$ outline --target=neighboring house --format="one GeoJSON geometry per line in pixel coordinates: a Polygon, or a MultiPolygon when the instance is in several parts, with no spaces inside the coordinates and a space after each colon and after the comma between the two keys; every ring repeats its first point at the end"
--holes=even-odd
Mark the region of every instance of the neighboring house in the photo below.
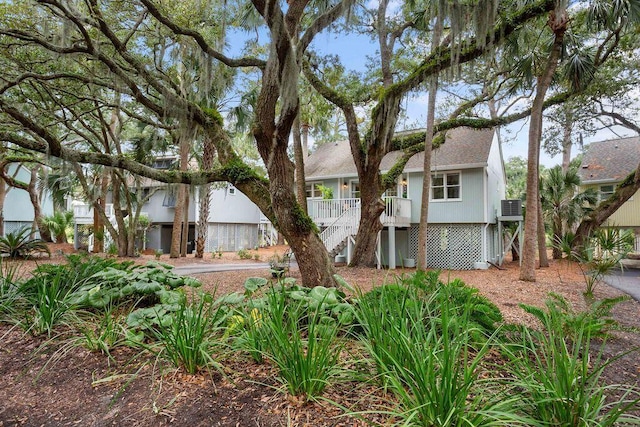
{"type": "MultiPolygon", "coordinates": [[[[433,152],[431,167],[432,176],[428,222],[427,266],[433,268],[458,269],[488,268],[488,261],[498,261],[502,241],[498,235],[498,220],[500,204],[505,194],[505,177],[501,149],[493,130],[476,130],[462,128],[448,131],[446,142],[433,152]]],[[[305,172],[309,213],[322,230],[322,238],[331,254],[339,254],[337,260],[350,261],[360,213],[360,188],[348,141],[321,145],[306,161],[305,172]],[[321,185],[333,189],[333,200],[322,199],[321,185]]],[[[386,209],[381,218],[384,228],[379,237],[379,263],[394,268],[398,265],[411,265],[417,257],[419,220],[421,204],[424,154],[420,153],[413,156],[406,165],[396,187],[384,195],[386,209]]],[[[401,152],[391,152],[384,158],[380,168],[387,172],[401,152]]]]}
{"type": "MultiPolygon", "coordinates": [[[[7,191],[4,203],[4,207],[3,211],[5,234],[11,233],[25,226],[32,227],[34,219],[34,210],[28,192],[24,190],[7,186],[7,191]]],[[[25,183],[29,183],[31,178],[31,173],[27,168],[21,165],[12,164],[7,167],[7,174],[15,179],[25,183]]],[[[44,197],[40,197],[42,216],[49,216],[53,214],[53,202],[49,194],[45,193],[44,197]]]]}
{"type": "MultiPolygon", "coordinates": [[[[590,143],[585,149],[579,173],[583,187],[588,188],[593,188],[598,192],[600,200],[604,200],[614,192],[617,186],[631,173],[637,169],[640,162],[640,137],[629,137],[590,143]]],[[[637,192],[608,219],[603,226],[608,227],[616,227],[633,230],[635,234],[635,251],[640,251],[640,192],[637,192]]]]}
{"type": "MultiPolygon", "coordinates": [[[[257,247],[263,242],[261,230],[268,229],[267,225],[261,223],[261,214],[257,206],[235,187],[227,183],[215,183],[211,196],[208,223],[208,238],[205,244],[205,252],[224,251],[235,251],[257,247]]],[[[161,250],[165,253],[170,252],[173,225],[178,187],[143,178],[139,187],[148,200],[142,208],[142,214],[148,216],[152,226],[146,234],[146,241],[138,244],[138,248],[161,250]]],[[[188,252],[195,250],[196,229],[195,225],[198,220],[200,201],[200,188],[192,187],[190,193],[188,221],[189,221],[188,252]]],[[[93,209],[87,204],[77,204],[74,209],[77,227],[81,231],[83,226],[87,231],[79,233],[80,237],[77,241],[90,234],[93,221],[93,209]]],[[[176,158],[157,158],[153,166],[160,169],[169,169],[174,167],[176,158]]],[[[113,205],[107,203],[107,216],[113,218],[113,205]]]]}

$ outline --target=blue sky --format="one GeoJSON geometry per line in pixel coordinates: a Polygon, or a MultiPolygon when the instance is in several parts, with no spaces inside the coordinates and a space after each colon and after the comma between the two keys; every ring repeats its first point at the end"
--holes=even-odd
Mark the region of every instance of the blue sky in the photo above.
{"type": "MultiPolygon", "coordinates": [[[[347,69],[360,72],[365,69],[368,56],[376,56],[376,45],[364,36],[339,34],[332,32],[324,32],[316,36],[310,48],[324,54],[334,54],[339,56],[342,63],[347,69]]],[[[503,152],[505,161],[514,156],[527,157],[529,120],[525,119],[505,127],[503,134],[505,138],[503,145],[503,152]]],[[[408,117],[406,122],[419,127],[424,127],[426,123],[427,94],[419,96],[414,96],[402,104],[406,108],[408,117]]],[[[617,133],[607,130],[603,130],[590,137],[585,137],[584,141],[585,145],[590,142],[632,135],[629,130],[617,128],[617,133]]],[[[256,33],[247,34],[237,33],[232,36],[234,42],[230,44],[228,54],[233,56],[238,55],[246,39],[255,37],[256,33]]],[[[561,163],[561,154],[552,157],[542,150],[540,160],[541,164],[548,167],[561,163]]],[[[267,35],[258,33],[262,42],[267,40],[267,35]]],[[[579,154],[579,147],[574,147],[573,156],[579,154]]]]}

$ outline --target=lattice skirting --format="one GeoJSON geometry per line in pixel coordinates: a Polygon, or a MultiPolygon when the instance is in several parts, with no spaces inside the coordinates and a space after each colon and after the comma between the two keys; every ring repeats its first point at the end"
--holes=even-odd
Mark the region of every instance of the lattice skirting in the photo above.
{"type": "MultiPolygon", "coordinates": [[[[482,236],[483,224],[429,224],[427,231],[428,235],[427,242],[427,267],[434,268],[461,270],[475,269],[475,263],[484,261],[482,257],[482,236]]],[[[417,260],[418,234],[418,226],[414,225],[409,231],[409,253],[417,260]]]]}
{"type": "Polygon", "coordinates": [[[241,249],[251,249],[258,246],[258,226],[255,224],[210,224],[208,230],[208,238],[205,247],[205,252],[213,252],[218,250],[227,251],[237,251],[241,249]]]}
{"type": "MultiPolygon", "coordinates": [[[[93,224],[76,224],[76,230],[74,242],[76,249],[81,249],[88,250],[90,243],[90,237],[93,233],[93,224]]],[[[109,233],[105,230],[105,235],[109,233]]]]}
{"type": "MultiPolygon", "coordinates": [[[[16,232],[22,228],[25,227],[31,228],[33,224],[31,221],[5,221],[4,224],[4,229],[5,235],[16,232]]],[[[38,236],[39,238],[39,233],[38,236]]]]}

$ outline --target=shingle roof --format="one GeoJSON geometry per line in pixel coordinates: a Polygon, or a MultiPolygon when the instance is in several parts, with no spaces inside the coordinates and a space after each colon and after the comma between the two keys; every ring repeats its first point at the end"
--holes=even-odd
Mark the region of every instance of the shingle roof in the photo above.
{"type": "Polygon", "coordinates": [[[580,177],[583,183],[595,182],[620,181],[637,168],[640,163],[640,137],[629,137],[617,139],[595,142],[593,142],[587,146],[584,154],[579,172],[580,177]]]}
{"type": "MultiPolygon", "coordinates": [[[[457,128],[447,132],[446,142],[432,153],[431,169],[461,169],[486,165],[494,134],[493,129],[477,130],[470,128],[457,128]]],[[[305,163],[305,179],[336,177],[358,175],[350,150],[348,141],[341,141],[336,143],[329,143],[321,146],[309,156],[305,163]]],[[[424,153],[418,153],[411,158],[405,167],[404,171],[423,171],[424,153]]],[[[381,163],[381,171],[388,171],[402,153],[399,150],[386,155],[381,163]]]]}

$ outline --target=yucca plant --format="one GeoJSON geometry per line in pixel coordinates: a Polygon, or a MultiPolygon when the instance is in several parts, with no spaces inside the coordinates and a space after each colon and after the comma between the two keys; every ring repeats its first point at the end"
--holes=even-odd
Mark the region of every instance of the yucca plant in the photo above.
{"type": "Polygon", "coordinates": [[[401,425],[442,426],[528,425],[528,420],[517,415],[514,409],[517,399],[501,380],[480,379],[481,366],[494,341],[492,337],[487,337],[479,348],[473,348],[477,344],[471,338],[471,330],[477,329],[470,320],[473,305],[468,301],[460,306],[452,298],[451,288],[445,287],[428,297],[413,288],[406,288],[401,299],[396,288],[390,292],[384,289],[378,293],[379,298],[360,298],[361,302],[357,307],[357,315],[364,332],[362,340],[377,367],[379,376],[384,386],[391,390],[398,400],[398,406],[389,410],[389,414],[402,421],[401,425]]]}
{"type": "Polygon", "coordinates": [[[510,362],[508,365],[520,391],[519,407],[537,421],[537,425],[570,426],[591,426],[640,425],[640,418],[629,412],[638,410],[639,394],[635,387],[623,385],[605,385],[602,376],[603,372],[615,359],[603,360],[601,351],[592,351],[591,342],[590,326],[587,321],[575,326],[571,338],[564,333],[565,322],[561,313],[555,310],[547,311],[543,319],[543,329],[540,333],[523,327],[520,346],[505,347],[510,362]]]}
{"type": "Polygon", "coordinates": [[[222,349],[225,325],[228,314],[226,308],[222,305],[214,303],[212,295],[205,293],[200,295],[193,302],[187,302],[185,297],[177,311],[166,314],[168,321],[157,323],[148,327],[160,348],[153,346],[148,347],[158,354],[170,360],[176,367],[184,369],[188,374],[193,374],[204,368],[211,367],[220,368],[220,364],[214,359],[214,354],[222,349]]]}
{"type": "Polygon", "coordinates": [[[26,258],[36,253],[45,253],[50,254],[48,246],[46,242],[38,238],[31,238],[31,229],[27,227],[23,227],[18,230],[0,237],[0,254],[5,254],[11,258],[26,258]]]}
{"type": "Polygon", "coordinates": [[[262,343],[264,356],[277,366],[281,380],[290,394],[312,400],[319,396],[334,377],[341,372],[339,365],[339,355],[345,341],[338,338],[340,326],[336,320],[324,315],[321,304],[314,308],[288,300],[285,289],[277,290],[273,289],[268,293],[267,306],[262,313],[262,321],[260,332],[263,337],[262,343]]]}

